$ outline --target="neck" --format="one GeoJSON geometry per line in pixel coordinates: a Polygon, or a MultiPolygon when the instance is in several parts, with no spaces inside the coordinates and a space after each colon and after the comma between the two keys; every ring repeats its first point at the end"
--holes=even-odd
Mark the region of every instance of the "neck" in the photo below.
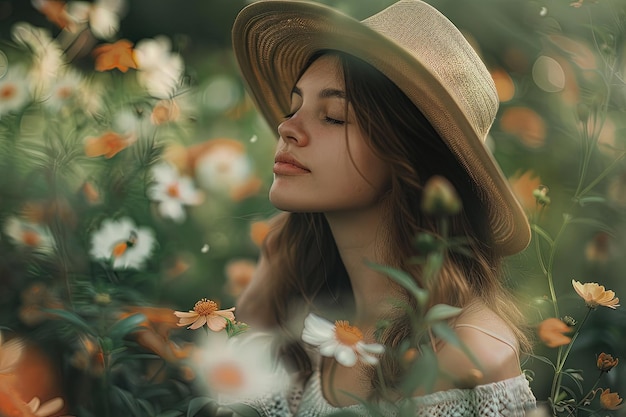
{"type": "Polygon", "coordinates": [[[337,246],[338,250],[351,282],[356,307],[354,321],[358,326],[373,327],[377,322],[391,307],[390,298],[394,296],[395,290],[391,280],[386,276],[369,268],[368,263],[386,264],[388,256],[384,250],[388,248],[388,226],[383,208],[384,204],[380,203],[375,206],[363,211],[344,213],[329,213],[325,214],[337,246]]]}

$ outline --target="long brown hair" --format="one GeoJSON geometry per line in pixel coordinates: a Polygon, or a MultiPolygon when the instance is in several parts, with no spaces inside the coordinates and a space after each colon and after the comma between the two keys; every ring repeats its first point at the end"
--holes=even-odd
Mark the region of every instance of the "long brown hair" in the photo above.
{"type": "MultiPolygon", "coordinates": [[[[347,100],[353,106],[359,126],[374,153],[388,164],[391,170],[391,185],[385,197],[388,226],[384,256],[388,265],[399,268],[410,273],[419,285],[429,290],[431,304],[443,303],[464,308],[473,299],[478,298],[507,322],[516,335],[522,348],[528,347],[528,341],[522,329],[522,315],[515,307],[503,283],[500,258],[494,245],[483,206],[469,177],[424,116],[397,86],[372,66],[352,56],[334,51],[321,51],[311,62],[324,53],[338,56],[344,75],[347,100]],[[449,219],[449,235],[468,237],[471,256],[448,252],[437,279],[426,283],[422,278],[421,267],[409,261],[416,253],[414,239],[420,233],[440,234],[436,219],[420,211],[424,182],[434,175],[444,176],[454,185],[463,203],[463,211],[449,219]]],[[[295,308],[305,306],[305,310],[325,306],[350,306],[350,282],[323,213],[291,213],[278,217],[264,247],[265,255],[270,263],[273,299],[267,301],[275,319],[284,328],[287,339],[295,343],[288,344],[289,356],[300,370],[311,371],[311,365],[297,341],[299,337],[289,324],[295,308]]],[[[392,349],[410,335],[411,329],[406,314],[394,314],[379,341],[392,349]]],[[[394,388],[402,376],[393,355],[385,355],[382,362],[385,387],[394,388]]],[[[377,378],[372,378],[374,391],[378,393],[382,389],[377,378]]],[[[416,303],[407,294],[406,298],[416,307],[416,303]]]]}

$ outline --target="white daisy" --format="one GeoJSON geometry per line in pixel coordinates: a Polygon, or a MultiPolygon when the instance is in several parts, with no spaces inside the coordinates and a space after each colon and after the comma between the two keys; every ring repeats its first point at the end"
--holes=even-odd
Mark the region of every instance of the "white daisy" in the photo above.
{"type": "Polygon", "coordinates": [[[78,105],[82,107],[81,104],[84,87],[83,79],[78,72],[69,70],[63,72],[57,79],[53,81],[49,91],[47,99],[44,103],[48,108],[54,111],[58,111],[62,109],[68,109],[69,107],[78,105]]]}
{"type": "Polygon", "coordinates": [[[220,193],[227,193],[243,185],[249,181],[253,174],[251,160],[245,152],[244,147],[237,141],[220,140],[215,140],[215,145],[209,148],[205,153],[198,157],[195,168],[195,175],[201,187],[208,191],[220,193]]]}
{"type": "Polygon", "coordinates": [[[350,326],[347,321],[336,321],[334,324],[311,313],[306,318],[304,322],[304,328],[301,339],[305,342],[318,347],[321,355],[328,357],[334,357],[340,365],[351,367],[355,365],[359,359],[371,365],[378,364],[378,358],[373,355],[378,355],[384,353],[384,346],[377,343],[367,344],[363,342],[363,335],[360,329],[354,326],[350,326]]]}
{"type": "Polygon", "coordinates": [[[28,102],[31,98],[29,88],[26,77],[24,77],[24,72],[23,68],[12,68],[0,79],[0,117],[5,114],[21,110],[28,102]]]}
{"type": "Polygon", "coordinates": [[[103,39],[110,39],[118,32],[120,25],[120,16],[123,14],[126,4],[125,0],[97,0],[94,2],[75,1],[67,4],[67,13],[74,22],[78,24],[88,24],[92,33],[96,38],[103,39]]]}
{"type": "Polygon", "coordinates": [[[138,42],[134,49],[135,57],[138,68],[137,77],[139,83],[154,97],[164,99],[171,98],[175,93],[181,82],[184,69],[183,60],[179,54],[171,52],[171,43],[167,37],[160,36],[153,39],[145,39],[138,42]]]}
{"type": "Polygon", "coordinates": [[[10,216],[6,221],[4,227],[5,234],[18,246],[31,249],[43,253],[49,253],[53,251],[55,244],[52,234],[48,227],[39,224],[26,221],[14,216],[10,216]]]}
{"type": "Polygon", "coordinates": [[[220,403],[225,404],[258,398],[263,395],[283,391],[288,386],[289,376],[286,370],[276,359],[273,344],[274,337],[270,333],[248,332],[229,338],[223,333],[212,333],[205,347],[199,350],[194,356],[194,360],[201,382],[205,384],[211,395],[215,395],[220,403]]]}
{"type": "Polygon", "coordinates": [[[94,233],[91,238],[91,246],[90,253],[93,258],[111,263],[113,269],[138,269],[142,268],[145,262],[150,255],[156,243],[153,231],[147,228],[137,227],[131,219],[127,218],[122,218],[117,220],[108,219],[103,222],[99,230],[94,233]]]}
{"type": "Polygon", "coordinates": [[[202,194],[195,188],[191,178],[184,176],[180,176],[178,170],[174,166],[167,163],[159,163],[152,168],[151,172],[155,182],[148,188],[147,193],[150,199],[159,203],[158,208],[161,215],[166,218],[170,218],[178,222],[184,221],[186,217],[185,211],[183,206],[200,204],[202,200],[202,194]]]}
{"type": "Polygon", "coordinates": [[[28,76],[30,87],[36,97],[46,93],[50,86],[54,81],[65,62],[63,56],[63,52],[59,46],[52,38],[50,34],[47,30],[33,26],[25,22],[19,22],[14,25],[11,33],[14,40],[19,44],[26,47],[32,52],[33,58],[31,67],[28,76]]]}

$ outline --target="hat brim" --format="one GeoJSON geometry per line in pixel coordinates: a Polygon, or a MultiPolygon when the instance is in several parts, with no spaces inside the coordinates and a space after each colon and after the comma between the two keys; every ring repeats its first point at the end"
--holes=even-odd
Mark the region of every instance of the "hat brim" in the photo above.
{"type": "Polygon", "coordinates": [[[232,30],[234,52],[247,88],[259,110],[271,126],[276,128],[290,109],[291,90],[303,68],[313,55],[321,50],[336,50],[350,54],[368,63],[383,73],[403,91],[424,114],[473,181],[479,198],[485,202],[497,252],[503,255],[514,254],[524,249],[530,241],[530,229],[526,215],[512,192],[508,182],[484,142],[485,137],[480,137],[453,96],[430,70],[399,45],[357,20],[329,7],[316,3],[268,0],[254,3],[243,9],[236,18],[232,30]]]}

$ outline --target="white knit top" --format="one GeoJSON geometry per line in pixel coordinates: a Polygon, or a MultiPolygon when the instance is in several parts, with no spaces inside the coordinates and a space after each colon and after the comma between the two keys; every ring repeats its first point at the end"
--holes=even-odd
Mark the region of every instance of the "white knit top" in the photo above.
{"type": "MultiPolygon", "coordinates": [[[[527,411],[535,407],[535,398],[524,375],[493,383],[477,386],[471,389],[451,389],[413,398],[415,412],[415,416],[443,417],[454,416],[490,417],[494,416],[513,417],[524,417],[527,411]]],[[[368,415],[364,406],[360,404],[339,408],[334,407],[324,398],[321,387],[321,380],[319,371],[315,371],[306,385],[296,415],[298,417],[320,417],[329,415],[340,410],[353,412],[357,415],[368,415]]],[[[397,412],[394,407],[388,406],[382,410],[386,416],[395,416],[397,412]]]]}
{"type": "MultiPolygon", "coordinates": [[[[452,389],[412,398],[416,417],[524,417],[528,411],[536,408],[536,401],[526,378],[523,374],[516,377],[501,381],[477,386],[470,389],[452,389]]],[[[361,404],[338,408],[330,405],[322,394],[320,371],[315,371],[308,380],[302,392],[294,391],[287,397],[278,394],[255,399],[246,403],[251,406],[263,417],[324,417],[340,411],[346,411],[353,415],[364,416],[369,415],[365,406],[361,404]],[[294,403],[298,405],[294,415],[293,410],[294,403]]],[[[391,405],[381,405],[381,411],[384,416],[394,417],[398,415],[396,408],[391,405]]]]}

